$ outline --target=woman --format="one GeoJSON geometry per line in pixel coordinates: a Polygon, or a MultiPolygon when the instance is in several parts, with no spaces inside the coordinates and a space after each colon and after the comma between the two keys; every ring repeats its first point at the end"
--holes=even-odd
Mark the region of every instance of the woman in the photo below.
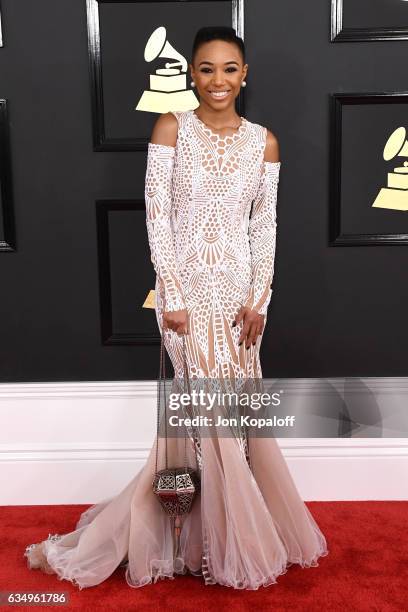
{"type": "MultiPolygon", "coordinates": [[[[231,27],[201,28],[195,38],[190,69],[201,102],[195,110],[168,112],[157,119],[149,145],[145,188],[147,232],[156,275],[156,317],[178,379],[183,377],[185,365],[191,380],[246,381],[262,379],[259,352],[272,290],[276,234],[276,205],[280,166],[278,141],[271,131],[236,114],[234,104],[247,73],[244,44],[231,27]]],[[[328,554],[326,540],[298,492],[274,437],[251,439],[241,428],[238,434],[224,437],[213,435],[188,438],[189,464],[196,455],[201,478],[201,493],[181,526],[179,565],[174,565],[172,524],[152,492],[157,438],[144,467],[118,496],[95,505],[82,514],[73,533],[55,535],[26,549],[29,567],[55,573],[82,588],[100,584],[122,563],[128,585],[135,587],[188,571],[203,578],[204,584],[220,584],[237,588],[254,589],[271,584],[294,563],[307,567],[316,566],[318,558],[328,554]]],[[[169,439],[170,465],[182,458],[183,439],[169,439]]]]}

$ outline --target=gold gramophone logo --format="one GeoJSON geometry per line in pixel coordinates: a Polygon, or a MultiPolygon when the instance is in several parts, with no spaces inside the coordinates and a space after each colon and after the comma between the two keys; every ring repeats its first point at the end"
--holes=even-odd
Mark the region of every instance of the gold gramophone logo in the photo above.
{"type": "MultiPolygon", "coordinates": [[[[408,161],[404,161],[403,166],[395,167],[393,171],[388,173],[387,178],[387,187],[381,188],[372,206],[373,207],[404,211],[408,210],[408,161]]],[[[393,132],[388,139],[383,150],[383,157],[387,162],[397,156],[407,158],[408,156],[408,142],[406,139],[406,128],[402,127],[398,127],[393,132]]]]}
{"type": "Polygon", "coordinates": [[[168,41],[165,27],[161,26],[154,30],[146,44],[144,52],[144,58],[146,62],[151,62],[157,58],[168,58],[176,61],[164,63],[164,68],[157,69],[154,74],[150,74],[150,88],[144,91],[135,110],[160,113],[172,111],[179,111],[192,110],[199,106],[199,102],[191,89],[187,90],[186,74],[188,66],[187,61],[181,54],[176,51],[168,41]]]}

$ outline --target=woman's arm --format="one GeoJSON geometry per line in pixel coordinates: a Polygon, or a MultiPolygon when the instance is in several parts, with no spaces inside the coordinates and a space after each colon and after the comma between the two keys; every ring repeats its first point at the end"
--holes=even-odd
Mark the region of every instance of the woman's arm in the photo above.
{"type": "Polygon", "coordinates": [[[165,312],[181,310],[186,308],[175,253],[171,223],[171,211],[172,205],[171,188],[178,126],[176,117],[170,112],[157,118],[148,147],[148,151],[145,184],[146,222],[152,263],[157,274],[164,283],[165,293],[165,312]]]}
{"type": "Polygon", "coordinates": [[[280,167],[279,154],[279,143],[275,136],[267,129],[267,136],[261,178],[256,198],[255,198],[248,228],[250,242],[252,265],[252,281],[248,299],[244,305],[261,314],[266,314],[272,293],[272,285],[274,270],[277,220],[276,209],[280,167]]]}

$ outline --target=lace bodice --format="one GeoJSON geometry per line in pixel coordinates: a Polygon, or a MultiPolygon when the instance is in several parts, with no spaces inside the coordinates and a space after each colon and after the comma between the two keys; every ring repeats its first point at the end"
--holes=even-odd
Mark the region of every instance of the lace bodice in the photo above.
{"type": "Polygon", "coordinates": [[[265,315],[272,295],[277,223],[276,209],[280,162],[266,162],[264,158],[267,129],[242,117],[240,127],[230,136],[222,136],[214,132],[200,120],[193,110],[174,112],[179,126],[176,148],[166,145],[149,143],[145,183],[146,219],[151,256],[160,286],[164,288],[166,310],[171,311],[194,306],[216,294],[227,299],[226,291],[238,301],[265,315]]]}

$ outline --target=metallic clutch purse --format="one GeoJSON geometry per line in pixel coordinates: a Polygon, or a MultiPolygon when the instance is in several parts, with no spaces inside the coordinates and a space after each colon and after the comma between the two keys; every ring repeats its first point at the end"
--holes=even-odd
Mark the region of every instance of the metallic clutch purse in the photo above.
{"type": "MultiPolygon", "coordinates": [[[[183,571],[184,563],[180,555],[181,516],[190,512],[194,501],[200,489],[200,479],[196,445],[194,445],[197,468],[187,466],[187,442],[186,427],[184,433],[184,466],[168,467],[167,430],[167,405],[165,391],[165,355],[164,334],[162,334],[161,343],[157,401],[157,435],[155,476],[152,484],[154,492],[162,507],[172,520],[175,537],[174,555],[173,559],[176,571],[183,571]],[[161,383],[163,387],[165,425],[166,429],[165,444],[165,468],[158,471],[158,455],[159,435],[161,383]]],[[[183,334],[183,350],[185,381],[188,385],[188,373],[186,361],[185,338],[183,334]]]]}

